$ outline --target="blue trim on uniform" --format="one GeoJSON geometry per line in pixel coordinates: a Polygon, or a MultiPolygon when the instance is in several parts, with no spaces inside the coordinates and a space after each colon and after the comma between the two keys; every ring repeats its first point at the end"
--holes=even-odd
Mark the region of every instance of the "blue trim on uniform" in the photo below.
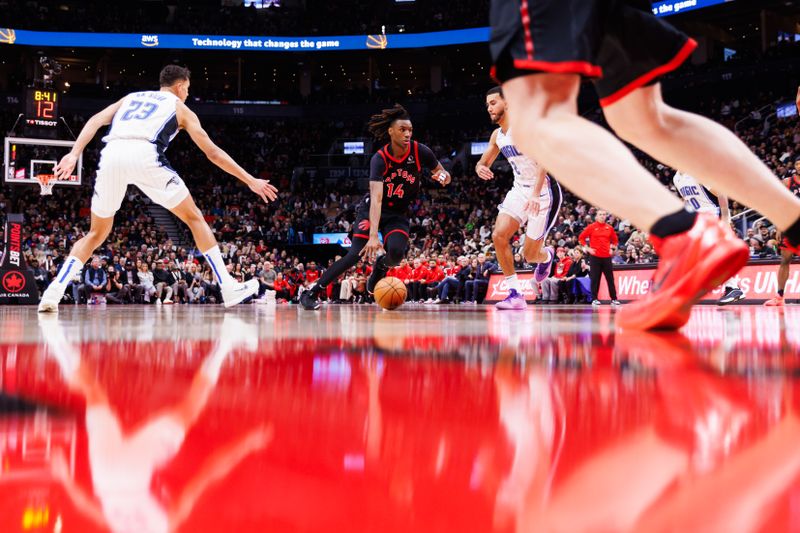
{"type": "Polygon", "coordinates": [[[63,284],[64,281],[70,272],[75,262],[74,260],[71,260],[66,270],[62,276],[59,280],[59,284],[63,284]]]}
{"type": "Polygon", "coordinates": [[[550,187],[552,200],[551,201],[551,208],[548,217],[548,226],[546,227],[545,234],[546,235],[551,231],[557,221],[558,215],[561,208],[563,197],[559,183],[554,179],[547,177],[550,187]]]}
{"type": "Polygon", "coordinates": [[[211,266],[217,278],[219,284],[222,285],[222,280],[220,275],[219,274],[216,266],[212,260],[209,255],[204,255],[204,256],[211,266]]]}
{"type": "Polygon", "coordinates": [[[540,236],[533,240],[540,240],[545,238],[553,228],[555,226],[562,203],[563,198],[561,188],[557,181],[549,176],[546,176],[549,186],[549,190],[551,198],[551,205],[548,214],[547,223],[541,236],[540,236]]]}
{"type": "Polygon", "coordinates": [[[153,141],[157,150],[159,163],[163,166],[174,172],[176,172],[171,168],[170,164],[165,155],[165,151],[178,129],[178,123],[176,113],[173,113],[167,121],[162,126],[156,135],[153,141]]]}

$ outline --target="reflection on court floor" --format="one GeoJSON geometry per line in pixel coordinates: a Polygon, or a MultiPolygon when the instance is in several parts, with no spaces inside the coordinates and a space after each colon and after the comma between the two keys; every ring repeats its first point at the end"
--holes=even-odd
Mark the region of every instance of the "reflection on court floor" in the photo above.
{"type": "Polygon", "coordinates": [[[698,308],[680,334],[615,332],[612,311],[553,307],[506,314],[487,308],[405,307],[390,313],[369,306],[332,306],[311,314],[288,307],[224,310],[210,307],[63,309],[58,316],[39,317],[32,308],[0,308],[3,336],[0,346],[0,531],[194,531],[521,531],[789,531],[796,520],[793,503],[800,495],[800,424],[795,373],[800,352],[800,308],[698,308]]]}

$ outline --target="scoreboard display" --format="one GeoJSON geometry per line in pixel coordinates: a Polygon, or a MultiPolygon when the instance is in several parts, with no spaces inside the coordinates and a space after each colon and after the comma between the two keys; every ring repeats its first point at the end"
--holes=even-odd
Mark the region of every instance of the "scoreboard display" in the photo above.
{"type": "Polygon", "coordinates": [[[57,91],[48,89],[31,89],[27,89],[26,102],[26,111],[25,115],[28,126],[56,127],[59,116],[59,108],[60,96],[57,91]]]}

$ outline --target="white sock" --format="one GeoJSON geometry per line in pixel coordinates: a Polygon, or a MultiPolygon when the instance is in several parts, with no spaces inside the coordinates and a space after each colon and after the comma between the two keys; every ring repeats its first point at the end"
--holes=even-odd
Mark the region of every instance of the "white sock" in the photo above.
{"type": "Polygon", "coordinates": [[[51,284],[57,287],[63,292],[75,274],[77,274],[83,266],[83,262],[77,257],[70,255],[64,262],[58,272],[51,284]]]}
{"type": "Polygon", "coordinates": [[[730,280],[725,283],[725,288],[731,289],[734,290],[738,290],[739,288],[737,283],[732,280],[730,280]]]}
{"type": "Polygon", "coordinates": [[[505,279],[507,285],[509,289],[513,289],[517,291],[517,292],[521,294],[521,290],[520,288],[518,279],[516,274],[510,276],[506,276],[505,279]]]}
{"type": "Polygon", "coordinates": [[[210,264],[220,286],[222,287],[237,283],[228,272],[220,250],[218,245],[203,253],[204,257],[210,264]]]}

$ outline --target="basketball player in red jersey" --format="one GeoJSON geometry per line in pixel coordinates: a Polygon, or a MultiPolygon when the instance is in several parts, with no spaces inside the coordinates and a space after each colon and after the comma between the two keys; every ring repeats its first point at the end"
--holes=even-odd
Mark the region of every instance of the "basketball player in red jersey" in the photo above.
{"type": "Polygon", "coordinates": [[[618,327],[632,329],[679,328],[688,321],[692,305],[704,294],[735,274],[748,260],[748,248],[731,230],[711,215],[691,213],[638,162],[624,145],[601,127],[577,115],[577,97],[582,77],[593,78],[607,121],[621,138],[673,168],[680,168],[714,190],[747,204],[769,217],[781,229],[791,250],[800,246],[800,202],[732,132],[705,118],[673,108],[664,103],[657,78],[684,63],[697,43],[651,13],[651,3],[645,0],[491,0],[491,51],[495,65],[492,72],[500,80],[512,113],[510,125],[519,148],[549,170],[562,184],[590,202],[649,232],[661,258],[648,296],[623,308],[617,315],[618,327]]]}
{"type": "MultiPolygon", "coordinates": [[[[781,261],[778,272],[778,285],[777,296],[767,301],[764,305],[781,307],[785,305],[784,300],[784,292],[789,277],[791,261],[797,250],[787,245],[786,239],[783,239],[781,250],[781,261]]],[[[795,161],[794,165],[795,169],[795,174],[783,180],[784,183],[794,195],[800,197],[800,156],[795,161]]],[[[798,94],[800,97],[800,90],[798,94]]],[[[779,235],[779,242],[781,240],[779,235]]]]}
{"type": "Polygon", "coordinates": [[[407,252],[410,225],[407,214],[410,204],[418,197],[426,168],[432,172],[431,176],[444,186],[451,182],[450,174],[443,168],[430,148],[412,140],[413,128],[408,112],[397,103],[392,109],[386,109],[372,117],[368,125],[369,130],[379,141],[388,138],[389,142],[372,157],[370,165],[370,191],[362,200],[356,210],[356,220],[353,226],[352,245],[347,255],[335,263],[322,274],[319,280],[301,295],[301,305],[307,310],[317,310],[320,306],[318,296],[329,284],[358,262],[360,257],[376,262],[367,284],[367,291],[372,293],[378,281],[386,276],[388,269],[399,264],[407,252]],[[383,246],[378,237],[379,230],[383,235],[383,246]]]}

